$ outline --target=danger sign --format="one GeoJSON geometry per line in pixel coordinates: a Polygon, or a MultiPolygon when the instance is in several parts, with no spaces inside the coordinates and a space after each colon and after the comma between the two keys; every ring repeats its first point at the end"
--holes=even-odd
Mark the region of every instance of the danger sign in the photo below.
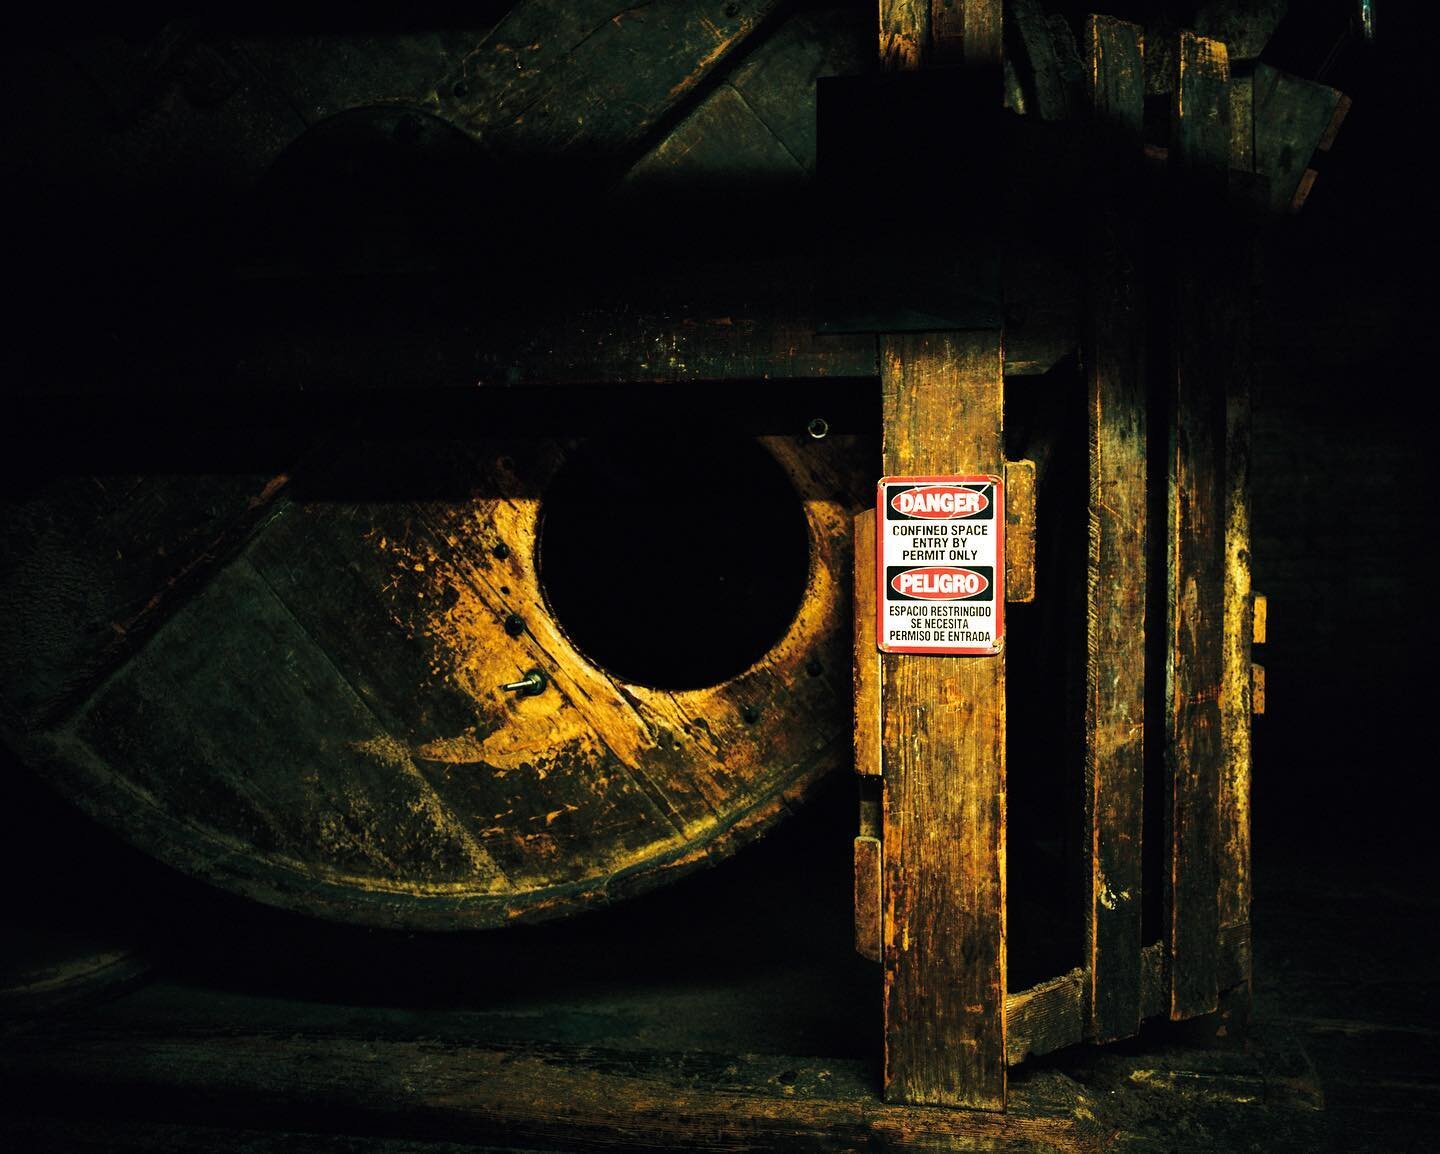
{"type": "Polygon", "coordinates": [[[991,655],[1000,652],[1003,635],[1003,482],[996,476],[951,476],[887,477],[879,481],[877,503],[878,646],[886,652],[991,655]]]}

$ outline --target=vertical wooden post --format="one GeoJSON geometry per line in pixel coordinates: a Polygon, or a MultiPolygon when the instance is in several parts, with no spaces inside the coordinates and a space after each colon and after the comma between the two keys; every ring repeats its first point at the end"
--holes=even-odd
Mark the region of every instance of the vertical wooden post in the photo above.
{"type": "MultiPolygon", "coordinates": [[[[909,1102],[1001,1109],[1005,1099],[1005,656],[965,658],[891,654],[882,655],[882,753],[884,772],[884,871],[885,1077],[887,1098],[909,1102]]],[[[881,339],[885,474],[998,473],[1003,468],[1001,337],[995,332],[889,336],[881,339]]]]}
{"type": "Polygon", "coordinates": [[[1224,483],[1225,381],[1231,366],[1234,312],[1249,303],[1230,292],[1224,210],[1231,143],[1227,53],[1222,43],[1182,31],[1175,56],[1170,159],[1174,189],[1173,211],[1175,279],[1173,417],[1168,467],[1166,667],[1169,864],[1166,874],[1166,910],[1171,1018],[1189,1018],[1213,1011],[1217,1006],[1219,937],[1219,803],[1224,754],[1220,702],[1224,665],[1224,633],[1226,508],[1224,483]]]}
{"type": "Polygon", "coordinates": [[[1091,101],[1091,206],[1088,215],[1088,311],[1085,348],[1089,421],[1089,541],[1085,735],[1085,815],[1088,853],[1085,975],[1089,985],[1087,1035],[1102,1042],[1135,1034],[1141,1019],[1141,926],[1147,564],[1147,441],[1141,210],[1144,48],[1142,28],[1110,17],[1090,16],[1084,28],[1091,101]]]}

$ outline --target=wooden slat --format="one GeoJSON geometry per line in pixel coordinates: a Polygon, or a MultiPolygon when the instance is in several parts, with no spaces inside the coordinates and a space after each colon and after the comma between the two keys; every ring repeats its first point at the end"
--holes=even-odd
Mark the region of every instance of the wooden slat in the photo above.
{"type": "Polygon", "coordinates": [[[1264,667],[1256,662],[1251,664],[1251,706],[1253,715],[1264,715],[1266,706],[1265,695],[1266,680],[1264,667]]]}
{"type": "Polygon", "coordinates": [[[927,54],[930,16],[928,0],[878,0],[879,59],[881,68],[887,71],[913,71],[920,68],[927,54]]]}
{"type": "Polygon", "coordinates": [[[878,837],[860,836],[854,840],[854,889],[853,893],[855,940],[856,952],[871,961],[880,962],[882,957],[882,845],[878,837]]]}
{"type": "Polygon", "coordinates": [[[1036,468],[1034,460],[1006,461],[1004,469],[1005,557],[1005,601],[1010,602],[1031,602],[1035,596],[1036,490],[1036,468]]]}
{"type": "Polygon", "coordinates": [[[1225,375],[1230,368],[1231,314],[1239,304],[1230,289],[1223,210],[1230,151],[1228,63],[1224,44],[1182,31],[1176,48],[1170,157],[1174,187],[1175,261],[1173,415],[1168,471],[1166,640],[1167,768],[1171,784],[1168,867],[1166,871],[1166,935],[1170,953],[1170,1016],[1178,1019],[1211,1012],[1217,1005],[1219,798],[1223,758],[1220,700],[1223,670],[1225,507],[1224,497],[1225,375]]]}
{"type": "MultiPolygon", "coordinates": [[[[1249,483],[1251,448],[1251,325],[1248,305],[1252,294],[1252,253],[1248,228],[1237,219],[1228,247],[1233,257],[1227,262],[1228,285],[1216,287],[1237,300],[1228,327],[1228,370],[1223,377],[1225,399],[1224,518],[1224,587],[1223,666],[1220,704],[1222,723],[1222,767],[1218,814],[1219,864],[1219,931],[1248,930],[1251,919],[1251,841],[1250,830],[1252,690],[1251,663],[1253,612],[1249,483]]],[[[1221,988],[1245,985],[1232,1001],[1248,998],[1249,968],[1240,982],[1220,982],[1221,988]]]]}
{"type": "Polygon", "coordinates": [[[872,507],[854,518],[854,652],[853,675],[855,767],[859,775],[877,775],[881,773],[880,714],[880,657],[877,645],[875,558],[875,512],[872,507]]]}
{"type": "Polygon", "coordinates": [[[1315,178],[1305,176],[1315,152],[1329,147],[1350,104],[1337,89],[1285,73],[1263,63],[1257,65],[1253,76],[1254,156],[1256,171],[1268,181],[1269,204],[1273,212],[1297,211],[1315,178]]]}
{"type": "Polygon", "coordinates": [[[1143,29],[1113,18],[1093,16],[1086,21],[1085,38],[1093,120],[1092,206],[1089,215],[1089,320],[1085,355],[1089,427],[1089,536],[1085,736],[1085,821],[1089,866],[1086,876],[1085,927],[1088,1033],[1101,1042],[1134,1034],[1140,1022],[1141,848],[1143,820],[1147,549],[1147,436],[1141,217],[1136,198],[1141,185],[1144,55],[1143,29]]]}
{"type": "Polygon", "coordinates": [[[996,106],[1001,105],[1002,93],[1000,70],[1002,61],[1002,0],[963,0],[963,22],[964,64],[970,68],[986,68],[994,71],[994,94],[996,106]]]}
{"type": "Polygon", "coordinates": [[[1078,968],[1020,993],[1007,996],[1005,1006],[1008,1065],[1016,1065],[1030,1056],[1038,1056],[1081,1042],[1086,1030],[1085,999],[1088,975],[1078,968]]]}
{"type": "Polygon", "coordinates": [[[1267,641],[1268,629],[1268,599],[1264,594],[1254,593],[1253,597],[1252,612],[1252,644],[1263,644],[1267,641]]]}
{"type": "Polygon", "coordinates": [[[1064,20],[1052,21],[1040,0],[1013,0],[1010,6],[1021,58],[1016,65],[1024,74],[1033,98],[1029,108],[1042,120],[1053,121],[1068,119],[1076,113],[1078,101],[1078,61],[1073,36],[1064,20]]]}
{"type": "MultiPolygon", "coordinates": [[[[960,658],[889,654],[882,656],[885,807],[884,825],[886,1094],[890,1100],[1001,1109],[1005,1099],[1004,997],[1005,993],[1005,656],[960,658]]],[[[882,337],[883,467],[885,474],[996,473],[1003,467],[1001,338],[997,332],[882,337]]]]}

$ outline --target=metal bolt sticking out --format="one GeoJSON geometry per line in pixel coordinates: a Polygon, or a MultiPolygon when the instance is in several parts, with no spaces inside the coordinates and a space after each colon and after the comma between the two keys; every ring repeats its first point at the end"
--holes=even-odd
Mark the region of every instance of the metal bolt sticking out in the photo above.
{"type": "Polygon", "coordinates": [[[807,430],[813,439],[822,439],[829,433],[829,425],[827,420],[822,417],[815,417],[807,424],[807,430]]]}
{"type": "Polygon", "coordinates": [[[522,679],[499,686],[503,691],[516,693],[521,696],[536,696],[543,692],[548,684],[548,680],[543,672],[538,669],[532,669],[526,673],[522,679]]]}

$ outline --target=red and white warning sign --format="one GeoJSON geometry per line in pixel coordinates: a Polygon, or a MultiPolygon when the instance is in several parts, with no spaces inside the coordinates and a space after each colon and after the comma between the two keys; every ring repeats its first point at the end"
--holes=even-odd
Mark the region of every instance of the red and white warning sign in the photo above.
{"type": "Polygon", "coordinates": [[[877,514],[878,646],[886,652],[985,655],[996,655],[1002,648],[1004,595],[1003,586],[1003,481],[994,475],[885,477],[878,483],[877,514]]]}

